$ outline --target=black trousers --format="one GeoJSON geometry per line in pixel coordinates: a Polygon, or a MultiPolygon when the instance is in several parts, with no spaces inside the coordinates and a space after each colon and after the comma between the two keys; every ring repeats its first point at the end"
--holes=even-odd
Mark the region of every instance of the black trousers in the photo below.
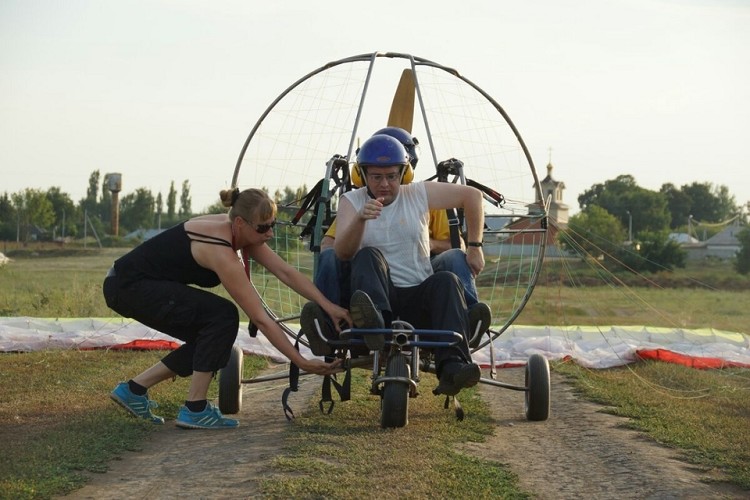
{"type": "Polygon", "coordinates": [[[147,326],[185,342],[182,346],[166,355],[162,361],[168,368],[183,377],[190,376],[193,371],[215,372],[227,365],[239,329],[239,313],[234,303],[213,293],[176,282],[155,280],[139,280],[120,287],[121,279],[110,272],[103,284],[103,293],[108,306],[122,316],[134,319],[147,326]]]}
{"type": "Polygon", "coordinates": [[[391,319],[398,318],[407,322],[418,328],[455,331],[462,335],[462,341],[455,347],[435,348],[435,357],[438,377],[444,364],[449,361],[472,362],[466,336],[469,329],[469,322],[463,287],[457,276],[450,272],[443,271],[435,273],[416,286],[401,288],[395,286],[391,280],[389,266],[383,254],[376,248],[366,247],[359,250],[351,262],[351,291],[361,290],[367,293],[383,315],[387,324],[391,319]]]}

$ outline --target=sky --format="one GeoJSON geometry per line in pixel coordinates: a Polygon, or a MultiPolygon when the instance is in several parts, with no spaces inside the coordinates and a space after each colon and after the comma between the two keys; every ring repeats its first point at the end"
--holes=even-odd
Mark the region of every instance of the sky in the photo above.
{"type": "Polygon", "coordinates": [[[191,0],[0,0],[0,193],[59,187],[76,202],[84,198],[92,171],[123,173],[123,195],[142,187],[166,196],[172,181],[178,191],[184,179],[190,181],[194,212],[218,201],[218,190],[228,187],[242,144],[262,112],[292,82],[330,61],[376,51],[407,53],[457,69],[501,104],[519,130],[542,177],[551,158],[554,177],[567,185],[563,201],[576,213],[578,196],[594,185],[628,173],[644,188],[657,190],[666,182],[679,187],[696,181],[726,186],[740,206],[750,202],[750,175],[745,170],[750,150],[750,0],[544,0],[523,2],[500,0],[449,2],[434,0],[327,1],[191,0]]]}

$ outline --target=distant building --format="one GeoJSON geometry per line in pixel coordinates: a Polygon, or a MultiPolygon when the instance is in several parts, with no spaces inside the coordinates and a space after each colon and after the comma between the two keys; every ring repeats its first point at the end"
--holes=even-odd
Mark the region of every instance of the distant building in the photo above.
{"type": "Polygon", "coordinates": [[[688,245],[699,244],[700,242],[698,239],[692,236],[687,233],[671,233],[668,235],[668,239],[677,243],[681,245],[688,245]]]}
{"type": "Polygon", "coordinates": [[[549,202],[549,216],[561,228],[567,227],[569,216],[569,207],[563,201],[563,192],[565,188],[564,182],[555,180],[552,176],[553,165],[550,160],[547,166],[547,175],[544,179],[540,181],[541,189],[544,200],[540,200],[538,194],[536,204],[539,205],[542,201],[549,202]]]}
{"type": "Polygon", "coordinates": [[[735,258],[741,247],[737,234],[745,228],[739,225],[739,218],[720,232],[703,242],[699,241],[692,237],[692,241],[681,243],[682,248],[686,250],[688,259],[693,260],[699,260],[709,257],[723,259],[730,259],[735,258]]]}
{"type": "MultiPolygon", "coordinates": [[[[544,236],[546,243],[546,249],[545,256],[550,257],[564,256],[556,242],[559,230],[566,228],[569,220],[569,207],[563,202],[564,182],[555,180],[552,175],[553,166],[551,162],[547,166],[547,176],[540,183],[542,200],[537,192],[535,202],[528,205],[528,212],[531,217],[519,217],[515,218],[486,216],[485,222],[488,227],[497,232],[497,243],[492,242],[485,246],[485,253],[492,255],[529,255],[529,252],[535,252],[540,245],[540,237],[544,236]],[[547,227],[542,229],[542,219],[532,216],[541,214],[543,203],[549,203],[547,227]]],[[[536,192],[535,186],[529,186],[536,192]]]]}

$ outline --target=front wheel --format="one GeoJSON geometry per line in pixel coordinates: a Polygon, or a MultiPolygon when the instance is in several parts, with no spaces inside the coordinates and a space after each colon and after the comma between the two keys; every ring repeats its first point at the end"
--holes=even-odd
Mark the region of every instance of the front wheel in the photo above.
{"type": "MultiPolygon", "coordinates": [[[[381,428],[398,428],[406,426],[408,422],[409,383],[398,381],[386,381],[383,385],[381,404],[381,428]]],[[[385,377],[400,377],[410,379],[409,367],[405,355],[400,353],[390,355],[386,364],[385,377]]]]}
{"type": "Polygon", "coordinates": [[[525,411],[527,419],[531,421],[543,421],[548,419],[550,408],[550,374],[548,361],[545,357],[539,354],[534,354],[528,359],[525,372],[525,382],[526,386],[525,399],[525,411]]]}

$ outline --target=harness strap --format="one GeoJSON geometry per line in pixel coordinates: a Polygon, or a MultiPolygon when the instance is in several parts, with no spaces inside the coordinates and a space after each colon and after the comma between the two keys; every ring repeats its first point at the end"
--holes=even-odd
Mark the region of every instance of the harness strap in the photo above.
{"type": "MultiPolygon", "coordinates": [[[[290,363],[289,374],[289,386],[284,391],[282,395],[282,406],[286,419],[290,421],[295,418],[293,411],[288,403],[288,398],[291,392],[297,392],[299,388],[299,367],[293,363],[290,363]]],[[[299,339],[301,332],[296,337],[294,346],[297,351],[299,351],[299,339]]]]}
{"type": "MultiPolygon", "coordinates": [[[[334,374],[333,376],[329,375],[324,376],[322,388],[321,399],[319,402],[319,406],[321,413],[327,414],[331,414],[335,403],[334,402],[332,397],[331,386],[335,388],[341,401],[349,401],[351,398],[351,366],[347,363],[346,374],[343,383],[339,383],[334,374]],[[326,412],[325,405],[328,402],[328,408],[326,412]]],[[[332,358],[326,357],[326,361],[330,361],[332,358]]]]}
{"type": "Polygon", "coordinates": [[[466,184],[469,186],[474,187],[478,189],[484,194],[486,199],[491,203],[497,207],[502,207],[505,203],[505,199],[503,195],[490,188],[479,183],[471,179],[466,178],[466,184]]]}

